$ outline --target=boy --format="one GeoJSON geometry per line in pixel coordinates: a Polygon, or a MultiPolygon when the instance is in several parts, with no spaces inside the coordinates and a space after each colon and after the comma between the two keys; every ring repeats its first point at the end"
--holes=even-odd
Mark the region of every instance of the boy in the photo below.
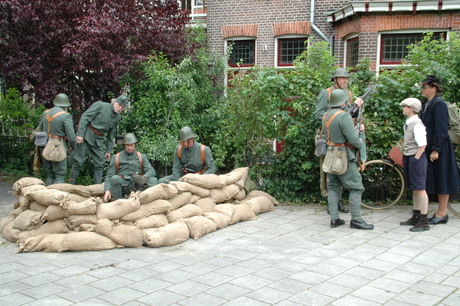
{"type": "Polygon", "coordinates": [[[403,100],[400,104],[403,108],[403,114],[408,118],[404,125],[404,144],[403,161],[405,177],[409,187],[412,191],[414,208],[412,217],[406,221],[400,223],[400,225],[411,226],[410,231],[417,232],[429,230],[430,228],[427,217],[428,209],[428,196],[425,189],[426,184],[427,166],[427,159],[425,153],[425,148],[427,144],[426,129],[418,115],[421,109],[421,102],[416,98],[408,98],[403,100]]]}

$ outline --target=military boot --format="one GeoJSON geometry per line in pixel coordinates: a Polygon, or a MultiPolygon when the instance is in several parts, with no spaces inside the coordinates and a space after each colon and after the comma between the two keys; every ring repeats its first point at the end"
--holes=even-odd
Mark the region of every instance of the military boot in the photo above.
{"type": "Polygon", "coordinates": [[[430,226],[427,218],[427,214],[420,214],[418,219],[414,226],[409,229],[410,231],[415,232],[426,231],[430,229],[430,226]]]}
{"type": "Polygon", "coordinates": [[[413,210],[412,213],[413,213],[411,217],[407,220],[399,223],[401,224],[399,225],[406,226],[412,226],[416,224],[419,219],[421,215],[421,214],[420,210],[413,210]]]}

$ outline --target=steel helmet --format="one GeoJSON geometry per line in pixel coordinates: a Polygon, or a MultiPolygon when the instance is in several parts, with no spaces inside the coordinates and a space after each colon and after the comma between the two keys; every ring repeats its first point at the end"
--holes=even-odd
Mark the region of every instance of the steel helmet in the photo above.
{"type": "Polygon", "coordinates": [[[117,103],[121,106],[126,107],[128,102],[128,97],[124,95],[120,95],[120,96],[116,98],[117,103]]]}
{"type": "Polygon", "coordinates": [[[57,94],[53,102],[53,103],[55,106],[66,107],[70,106],[70,102],[68,96],[64,93],[61,93],[57,94]]]}
{"type": "Polygon", "coordinates": [[[348,72],[347,73],[346,69],[342,68],[337,68],[336,70],[335,68],[334,74],[330,80],[331,81],[335,80],[334,79],[334,78],[339,77],[344,77],[349,78],[350,76],[348,72]]]}
{"type": "Polygon", "coordinates": [[[349,93],[341,89],[336,89],[332,91],[330,99],[330,107],[338,107],[345,103],[349,97],[349,93]]]}
{"type": "Polygon", "coordinates": [[[122,144],[124,145],[137,143],[138,141],[136,137],[133,133],[126,133],[123,137],[123,139],[122,144]]]}
{"type": "Polygon", "coordinates": [[[182,128],[181,129],[179,132],[179,141],[181,142],[187,140],[191,138],[197,137],[196,133],[195,135],[194,133],[190,127],[186,126],[182,128]]]}

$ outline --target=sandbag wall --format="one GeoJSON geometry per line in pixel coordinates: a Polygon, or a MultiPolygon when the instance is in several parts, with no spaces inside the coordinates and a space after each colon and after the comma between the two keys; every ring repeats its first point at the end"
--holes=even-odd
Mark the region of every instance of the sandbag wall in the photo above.
{"type": "Polygon", "coordinates": [[[6,217],[0,220],[0,231],[5,239],[18,244],[17,252],[29,252],[40,251],[53,252],[102,250],[120,247],[158,247],[175,245],[185,241],[189,238],[198,239],[204,235],[240,221],[254,220],[257,214],[272,210],[278,203],[273,197],[264,192],[255,190],[246,195],[244,184],[248,174],[248,167],[236,169],[224,175],[207,174],[203,175],[189,174],[182,177],[180,181],[157,185],[140,192],[133,192],[128,199],[122,199],[104,204],[101,199],[104,193],[103,184],[87,186],[66,184],[57,184],[46,187],[42,180],[30,177],[23,178],[14,183],[13,189],[18,201],[13,204],[14,210],[6,217]]]}

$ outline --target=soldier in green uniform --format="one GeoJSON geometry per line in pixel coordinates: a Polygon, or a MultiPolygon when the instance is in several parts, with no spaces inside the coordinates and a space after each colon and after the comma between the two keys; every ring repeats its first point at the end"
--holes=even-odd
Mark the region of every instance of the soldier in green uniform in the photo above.
{"type": "Polygon", "coordinates": [[[179,138],[180,144],[176,149],[174,155],[173,170],[173,174],[160,179],[158,183],[167,183],[171,181],[178,181],[180,177],[188,173],[213,174],[216,170],[210,148],[193,140],[198,135],[195,135],[190,127],[186,126],[179,131],[179,138]]]}
{"type": "Polygon", "coordinates": [[[117,125],[121,118],[120,112],[124,110],[129,99],[124,95],[121,95],[110,103],[99,101],[95,102],[81,117],[76,135],[77,145],[76,150],[72,152],[72,156],[73,164],[71,170],[69,183],[75,184],[81,168],[90,153],[94,167],[93,179],[95,184],[102,183],[103,170],[104,162],[110,160],[112,147],[116,132],[117,125]]]}
{"type": "MultiPolygon", "coordinates": [[[[351,217],[350,228],[372,230],[374,226],[365,222],[361,217],[361,197],[364,190],[361,177],[355,159],[355,151],[360,149],[362,145],[362,141],[359,137],[353,123],[351,115],[346,112],[342,112],[336,116],[334,120],[330,123],[330,139],[331,145],[338,146],[346,146],[348,161],[348,170],[342,175],[327,174],[328,182],[328,204],[331,217],[331,227],[336,227],[345,224],[345,221],[339,218],[338,203],[341,197],[343,187],[349,191],[349,200],[351,211],[351,217]]],[[[330,108],[326,113],[322,123],[325,130],[325,124],[336,112],[340,112],[346,108],[346,102],[349,97],[347,93],[342,90],[334,90],[331,95],[330,104],[330,108]]]]}
{"type": "Polygon", "coordinates": [[[125,149],[111,157],[111,161],[108,168],[104,186],[105,193],[104,196],[104,201],[115,200],[122,198],[125,195],[135,190],[142,190],[157,184],[156,172],[145,155],[135,150],[137,142],[137,138],[133,133],[128,133],[124,135],[122,144],[125,149]]]}
{"type": "MultiPolygon", "coordinates": [[[[54,107],[48,110],[43,113],[37,130],[46,131],[48,132],[48,138],[53,137],[61,139],[67,139],[67,145],[72,149],[74,149],[76,145],[76,136],[74,130],[72,115],[67,112],[67,108],[71,105],[68,96],[63,93],[58,93],[53,101],[54,107]]],[[[59,162],[51,162],[42,157],[41,160],[47,172],[47,176],[46,185],[48,185],[65,182],[65,178],[67,167],[67,158],[59,162]]],[[[40,149],[42,152],[43,148],[40,149]]]]}

